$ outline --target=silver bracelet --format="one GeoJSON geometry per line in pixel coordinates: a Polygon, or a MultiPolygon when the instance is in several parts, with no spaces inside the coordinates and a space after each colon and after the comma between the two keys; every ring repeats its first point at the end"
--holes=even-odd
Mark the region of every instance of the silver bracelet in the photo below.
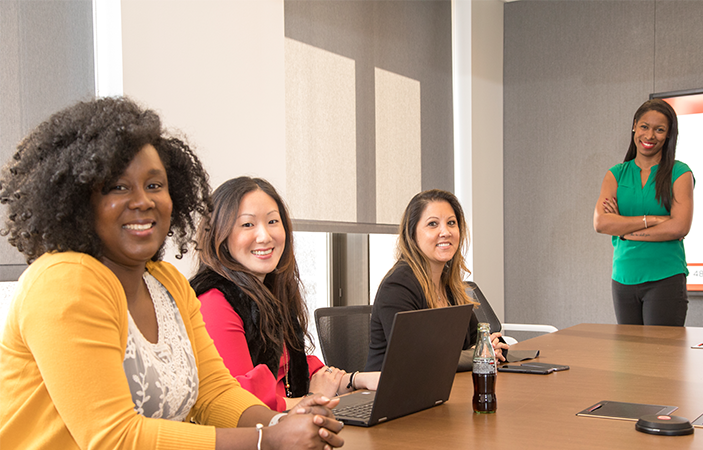
{"type": "Polygon", "coordinates": [[[270,427],[277,424],[281,419],[282,417],[286,415],[286,413],[279,413],[272,417],[272,418],[270,421],[268,426],[270,427]]]}
{"type": "Polygon", "coordinates": [[[645,227],[645,229],[648,228],[647,219],[646,220],[646,215],[643,215],[643,219],[645,227]]]}
{"type": "Polygon", "coordinates": [[[263,434],[263,428],[264,428],[263,424],[259,423],[257,423],[256,426],[258,433],[257,450],[261,450],[261,446],[263,434]]]}

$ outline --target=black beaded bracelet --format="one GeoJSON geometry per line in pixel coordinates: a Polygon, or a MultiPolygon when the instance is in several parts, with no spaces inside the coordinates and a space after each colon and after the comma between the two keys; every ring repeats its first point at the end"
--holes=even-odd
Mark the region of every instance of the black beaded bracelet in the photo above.
{"type": "Polygon", "coordinates": [[[349,389],[355,390],[355,388],[353,384],[353,380],[355,376],[355,375],[359,373],[359,371],[354,371],[350,376],[349,382],[346,388],[349,389]]]}

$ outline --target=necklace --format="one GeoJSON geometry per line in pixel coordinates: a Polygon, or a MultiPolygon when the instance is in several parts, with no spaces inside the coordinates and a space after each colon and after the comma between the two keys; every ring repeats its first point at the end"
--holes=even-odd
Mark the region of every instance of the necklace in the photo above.
{"type": "Polygon", "coordinates": [[[283,352],[284,364],[284,378],[286,397],[290,398],[293,396],[291,391],[288,377],[289,367],[289,354],[285,345],[284,346],[283,352]]]}

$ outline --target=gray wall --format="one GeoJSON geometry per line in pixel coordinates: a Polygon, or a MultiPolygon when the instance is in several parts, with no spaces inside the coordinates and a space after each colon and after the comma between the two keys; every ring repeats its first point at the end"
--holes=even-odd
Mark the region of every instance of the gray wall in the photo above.
{"type": "MultiPolygon", "coordinates": [[[[92,5],[90,0],[32,1],[0,0],[0,164],[4,164],[14,152],[17,144],[28,132],[51,114],[77,101],[91,98],[94,94],[92,5]]],[[[0,243],[0,281],[15,280],[25,267],[23,256],[2,237],[0,243]]]]}
{"type": "MultiPolygon", "coordinates": [[[[610,290],[612,248],[609,237],[595,233],[592,224],[593,211],[603,178],[609,168],[623,159],[629,140],[629,129],[634,111],[651,93],[698,88],[703,88],[703,1],[537,1],[523,0],[504,5],[504,82],[505,272],[505,309],[507,322],[548,323],[561,328],[584,322],[615,323],[610,290]]],[[[703,305],[700,298],[691,296],[687,326],[703,326],[703,305]]]]}

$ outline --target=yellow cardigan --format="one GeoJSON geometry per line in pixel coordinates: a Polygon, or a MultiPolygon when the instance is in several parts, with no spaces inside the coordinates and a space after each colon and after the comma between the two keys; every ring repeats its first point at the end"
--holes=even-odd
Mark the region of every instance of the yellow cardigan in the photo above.
{"type": "Polygon", "coordinates": [[[123,367],[128,331],[128,310],[124,291],[117,277],[97,259],[82,253],[66,252],[42,255],[20,277],[0,343],[0,446],[1,450],[22,449],[215,449],[215,427],[236,427],[242,411],[261,402],[242,388],[225,367],[206,330],[199,309],[200,304],[185,278],[171,265],[165,262],[147,263],[147,270],[166,287],[175,300],[184,322],[196,359],[199,382],[199,397],[189,416],[190,421],[208,426],[145,417],[136,413],[123,367]]]}

